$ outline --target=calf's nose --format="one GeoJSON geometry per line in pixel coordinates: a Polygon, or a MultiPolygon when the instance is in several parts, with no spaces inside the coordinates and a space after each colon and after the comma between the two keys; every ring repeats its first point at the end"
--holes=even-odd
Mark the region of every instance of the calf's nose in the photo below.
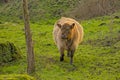
{"type": "Polygon", "coordinates": [[[67,39],[65,35],[61,35],[62,40],[63,39],[67,39]]]}

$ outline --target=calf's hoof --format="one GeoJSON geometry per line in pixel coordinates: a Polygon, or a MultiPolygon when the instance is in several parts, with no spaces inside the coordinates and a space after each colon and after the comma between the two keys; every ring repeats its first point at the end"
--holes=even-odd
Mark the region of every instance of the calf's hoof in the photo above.
{"type": "Polygon", "coordinates": [[[60,57],[60,61],[64,61],[64,58],[60,57]]]}

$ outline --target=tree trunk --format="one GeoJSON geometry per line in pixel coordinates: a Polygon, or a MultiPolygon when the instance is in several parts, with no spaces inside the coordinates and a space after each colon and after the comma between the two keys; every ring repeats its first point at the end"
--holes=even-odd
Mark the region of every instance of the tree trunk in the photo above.
{"type": "Polygon", "coordinates": [[[29,74],[35,71],[35,67],[34,54],[32,40],[32,35],[30,31],[29,17],[28,6],[27,0],[23,0],[23,10],[24,18],[25,32],[26,41],[27,47],[27,62],[28,60],[27,70],[28,74],[29,74]]]}

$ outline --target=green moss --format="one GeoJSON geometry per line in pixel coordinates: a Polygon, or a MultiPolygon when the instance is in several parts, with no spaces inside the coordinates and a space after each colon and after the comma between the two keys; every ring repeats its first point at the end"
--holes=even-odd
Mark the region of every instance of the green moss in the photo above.
{"type": "Polygon", "coordinates": [[[15,60],[19,60],[17,59],[21,58],[20,52],[21,54],[20,50],[12,43],[10,42],[6,42],[4,43],[0,43],[0,63],[5,63],[10,62],[15,60]]]}
{"type": "Polygon", "coordinates": [[[26,74],[11,74],[9,75],[0,75],[0,80],[34,80],[36,79],[26,74]]]}

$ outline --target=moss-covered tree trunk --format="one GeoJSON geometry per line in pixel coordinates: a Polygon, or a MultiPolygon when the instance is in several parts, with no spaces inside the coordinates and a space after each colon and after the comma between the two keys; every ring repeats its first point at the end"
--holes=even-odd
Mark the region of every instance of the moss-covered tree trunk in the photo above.
{"type": "Polygon", "coordinates": [[[23,10],[24,18],[25,32],[26,41],[27,47],[27,59],[28,63],[27,70],[28,74],[29,74],[35,71],[35,67],[34,54],[33,46],[32,41],[32,37],[30,29],[29,18],[28,5],[27,0],[23,0],[23,10]]]}
{"type": "Polygon", "coordinates": [[[21,53],[19,49],[19,48],[16,47],[13,43],[9,42],[4,42],[6,43],[0,43],[0,65],[4,64],[5,63],[11,62],[17,60],[21,58],[21,53]]]}

